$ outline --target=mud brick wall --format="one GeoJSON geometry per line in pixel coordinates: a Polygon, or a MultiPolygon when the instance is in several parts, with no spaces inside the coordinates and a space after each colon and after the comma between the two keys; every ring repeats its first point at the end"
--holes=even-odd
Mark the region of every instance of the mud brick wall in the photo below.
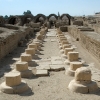
{"type": "Polygon", "coordinates": [[[33,32],[33,29],[29,28],[22,28],[21,26],[21,29],[16,31],[11,31],[11,34],[4,39],[2,40],[4,41],[0,41],[0,59],[1,59],[5,56],[10,53],[18,46],[18,42],[23,38],[25,38],[26,35],[30,33],[30,31],[33,32]]]}
{"type": "Polygon", "coordinates": [[[68,31],[75,39],[79,38],[79,44],[80,42],[82,46],[86,49],[93,55],[97,58],[98,61],[100,61],[100,34],[97,33],[92,30],[94,29],[86,28],[87,27],[83,28],[85,27],[81,28],[83,27],[74,26],[70,26],[68,27],[68,31]]]}

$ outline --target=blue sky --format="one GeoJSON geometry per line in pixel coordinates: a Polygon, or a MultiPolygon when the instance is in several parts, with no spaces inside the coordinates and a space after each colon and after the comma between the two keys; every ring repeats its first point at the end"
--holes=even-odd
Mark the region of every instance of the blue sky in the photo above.
{"type": "Polygon", "coordinates": [[[96,12],[100,12],[100,0],[0,0],[0,15],[20,15],[24,13],[22,12],[29,10],[31,11],[33,15],[35,15],[39,13],[46,14],[44,15],[48,15],[52,13],[58,14],[59,11],[60,14],[67,13],[73,16],[87,15],[91,15],[95,13],[96,12]]]}

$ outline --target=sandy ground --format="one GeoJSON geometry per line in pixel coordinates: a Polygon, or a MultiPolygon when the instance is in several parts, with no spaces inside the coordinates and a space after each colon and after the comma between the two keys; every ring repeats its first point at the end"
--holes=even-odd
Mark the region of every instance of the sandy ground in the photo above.
{"type": "MultiPolygon", "coordinates": [[[[68,76],[63,73],[66,71],[53,72],[55,71],[50,71],[49,74],[49,76],[43,77],[34,77],[34,76],[28,79],[24,79],[26,78],[22,79],[25,80],[29,86],[30,86],[31,90],[23,94],[7,94],[0,92],[0,100],[100,100],[100,91],[96,92],[98,93],[88,94],[83,94],[71,92],[67,87],[69,83],[73,78],[73,77],[68,76]]],[[[98,84],[100,87],[100,77],[99,72],[100,74],[99,66],[100,68],[100,63],[79,44],[79,42],[75,41],[68,33],[64,33],[69,39],[70,42],[78,48],[74,51],[78,51],[80,55],[80,59],[81,58],[85,61],[88,66],[89,64],[92,71],[93,77],[93,78],[98,84]]],[[[44,59],[51,59],[52,57],[56,57],[61,56],[59,53],[59,46],[57,40],[57,39],[55,36],[56,30],[52,29],[51,28],[48,33],[42,48],[41,55],[37,55],[41,58],[40,61],[44,59]]],[[[5,73],[8,72],[13,69],[16,61],[19,60],[20,54],[24,52],[26,47],[19,47],[16,49],[10,54],[3,59],[0,63],[1,71],[5,73]]],[[[3,75],[0,79],[0,83],[1,83],[5,80],[3,75]]],[[[47,63],[46,61],[45,63],[47,63]]]]}

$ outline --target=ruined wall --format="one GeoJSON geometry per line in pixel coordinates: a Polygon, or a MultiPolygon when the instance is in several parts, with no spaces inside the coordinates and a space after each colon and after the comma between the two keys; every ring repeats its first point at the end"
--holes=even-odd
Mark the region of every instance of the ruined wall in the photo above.
{"type": "Polygon", "coordinates": [[[100,33],[100,24],[88,24],[88,26],[94,29],[94,31],[98,33],[99,35],[100,33]]]}
{"type": "Polygon", "coordinates": [[[78,39],[82,46],[86,49],[93,55],[98,59],[96,60],[99,60],[100,62],[100,34],[99,34],[95,32],[94,31],[93,29],[86,27],[73,26],[69,26],[68,28],[68,32],[77,40],[78,39]]]}
{"type": "Polygon", "coordinates": [[[62,32],[68,32],[68,27],[66,26],[61,26],[59,27],[62,32]]]}
{"type": "Polygon", "coordinates": [[[25,38],[25,36],[31,32],[33,32],[33,29],[32,29],[25,27],[18,27],[18,30],[11,29],[3,28],[0,27],[0,30],[3,30],[3,32],[4,33],[0,34],[0,60],[2,58],[14,50],[18,45],[18,43],[20,40],[25,38]]]}
{"type": "Polygon", "coordinates": [[[92,32],[84,32],[80,31],[80,42],[82,45],[84,47],[92,54],[100,61],[100,35],[98,33],[92,32]]]}
{"type": "Polygon", "coordinates": [[[72,26],[68,26],[68,31],[75,39],[79,38],[78,29],[77,27],[76,29],[76,25],[70,25],[72,26]]]}

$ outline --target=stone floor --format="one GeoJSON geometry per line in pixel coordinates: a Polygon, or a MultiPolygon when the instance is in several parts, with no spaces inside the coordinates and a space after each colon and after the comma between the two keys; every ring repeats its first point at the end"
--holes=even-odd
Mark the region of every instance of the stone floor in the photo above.
{"type": "MultiPolygon", "coordinates": [[[[30,86],[31,90],[23,94],[15,94],[11,95],[0,92],[0,100],[100,100],[100,91],[97,92],[92,94],[83,94],[71,92],[67,87],[69,83],[69,82],[74,78],[66,75],[65,74],[65,70],[63,69],[67,69],[69,67],[68,65],[64,65],[64,62],[62,58],[61,59],[61,54],[58,52],[60,51],[58,41],[56,35],[56,29],[50,29],[47,34],[43,44],[43,47],[40,48],[43,50],[39,52],[42,54],[38,54],[38,57],[41,59],[32,59],[37,62],[38,66],[35,67],[40,71],[41,70],[47,70],[49,74],[45,76],[39,75],[43,77],[35,76],[33,76],[28,79],[23,78],[27,83],[30,86]]],[[[90,68],[92,72],[92,77],[98,84],[100,87],[100,69],[99,71],[100,64],[97,60],[82,47],[81,46],[79,42],[78,42],[66,32],[65,31],[65,35],[73,46],[74,47],[78,47],[74,50],[79,52],[80,58],[86,62],[86,65],[91,65],[89,66],[85,66],[90,68]]],[[[2,66],[1,72],[5,72],[4,73],[8,72],[13,69],[14,69],[15,65],[15,62],[19,60],[20,54],[24,52],[26,47],[22,47],[24,48],[17,48],[13,53],[9,55],[1,61],[0,66],[2,66]]],[[[3,76],[0,79],[0,83],[2,83],[5,79],[3,76]]],[[[32,69],[34,68],[30,67],[28,68],[32,69]]],[[[42,72],[43,74],[43,71],[42,72]]],[[[46,71],[45,72],[46,74],[46,71]]]]}

